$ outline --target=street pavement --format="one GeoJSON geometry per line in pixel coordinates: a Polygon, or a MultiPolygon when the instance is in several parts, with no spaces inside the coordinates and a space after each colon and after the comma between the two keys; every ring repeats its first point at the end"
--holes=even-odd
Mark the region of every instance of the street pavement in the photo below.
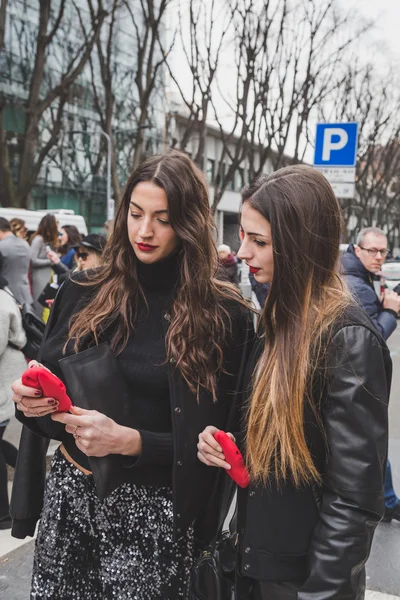
{"type": "MultiPolygon", "coordinates": [[[[400,600],[400,522],[393,521],[389,523],[383,523],[378,526],[374,539],[371,555],[367,565],[367,586],[368,590],[366,600],[400,600]]],[[[9,531],[0,531],[0,598],[6,600],[28,600],[33,553],[34,541],[30,537],[23,541],[11,538],[9,531]]],[[[390,434],[389,455],[391,460],[395,490],[400,497],[400,322],[399,327],[390,338],[389,343],[393,361],[394,370],[389,414],[390,426],[390,434]]],[[[18,423],[14,421],[8,427],[5,438],[18,445],[20,428],[18,423]]]]}

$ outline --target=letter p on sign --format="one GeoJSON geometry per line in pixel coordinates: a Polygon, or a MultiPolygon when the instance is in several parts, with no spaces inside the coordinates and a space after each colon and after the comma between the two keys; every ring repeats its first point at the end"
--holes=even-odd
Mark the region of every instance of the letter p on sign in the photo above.
{"type": "Polygon", "coordinates": [[[348,134],[344,129],[340,128],[332,128],[324,130],[324,137],[322,159],[324,161],[329,161],[331,157],[332,150],[339,150],[343,149],[346,145],[348,141],[348,134]],[[334,142],[334,138],[338,138],[338,140],[334,142]]]}
{"type": "Polygon", "coordinates": [[[314,161],[314,166],[340,167],[354,167],[356,163],[358,123],[339,123],[329,124],[321,123],[317,125],[314,161]]]}

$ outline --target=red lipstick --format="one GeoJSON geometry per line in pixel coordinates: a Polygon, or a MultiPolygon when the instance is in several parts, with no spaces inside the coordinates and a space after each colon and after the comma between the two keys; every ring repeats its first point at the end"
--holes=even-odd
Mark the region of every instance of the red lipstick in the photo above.
{"type": "Polygon", "coordinates": [[[258,272],[261,269],[259,268],[253,267],[249,265],[250,272],[254,274],[258,272]]]}
{"type": "Polygon", "coordinates": [[[158,247],[157,246],[153,246],[145,243],[137,243],[137,247],[140,248],[138,249],[144,252],[149,252],[154,250],[158,247]]]}

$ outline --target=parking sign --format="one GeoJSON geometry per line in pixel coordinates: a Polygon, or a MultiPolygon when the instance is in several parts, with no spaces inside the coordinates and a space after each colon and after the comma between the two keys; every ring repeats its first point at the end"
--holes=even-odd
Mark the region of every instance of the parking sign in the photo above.
{"type": "Polygon", "coordinates": [[[316,139],[314,159],[314,165],[320,167],[354,167],[356,163],[358,123],[323,123],[317,124],[316,139]]]}

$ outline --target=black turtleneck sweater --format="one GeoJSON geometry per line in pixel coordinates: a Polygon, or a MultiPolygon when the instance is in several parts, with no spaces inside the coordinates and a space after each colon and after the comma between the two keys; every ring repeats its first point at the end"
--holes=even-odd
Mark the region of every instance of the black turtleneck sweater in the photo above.
{"type": "MultiPolygon", "coordinates": [[[[136,428],[140,432],[142,440],[142,452],[138,458],[123,457],[126,469],[136,471],[133,478],[135,482],[150,485],[172,485],[172,475],[173,447],[171,410],[165,345],[164,324],[167,307],[173,295],[179,274],[179,258],[175,255],[157,263],[149,265],[138,263],[138,275],[145,294],[148,306],[140,305],[135,329],[123,351],[117,357],[121,364],[123,374],[131,391],[131,408],[136,428]]],[[[66,448],[75,461],[86,469],[91,469],[86,455],[78,450],[71,435],[67,435],[69,439],[64,441],[66,448]]]]}

